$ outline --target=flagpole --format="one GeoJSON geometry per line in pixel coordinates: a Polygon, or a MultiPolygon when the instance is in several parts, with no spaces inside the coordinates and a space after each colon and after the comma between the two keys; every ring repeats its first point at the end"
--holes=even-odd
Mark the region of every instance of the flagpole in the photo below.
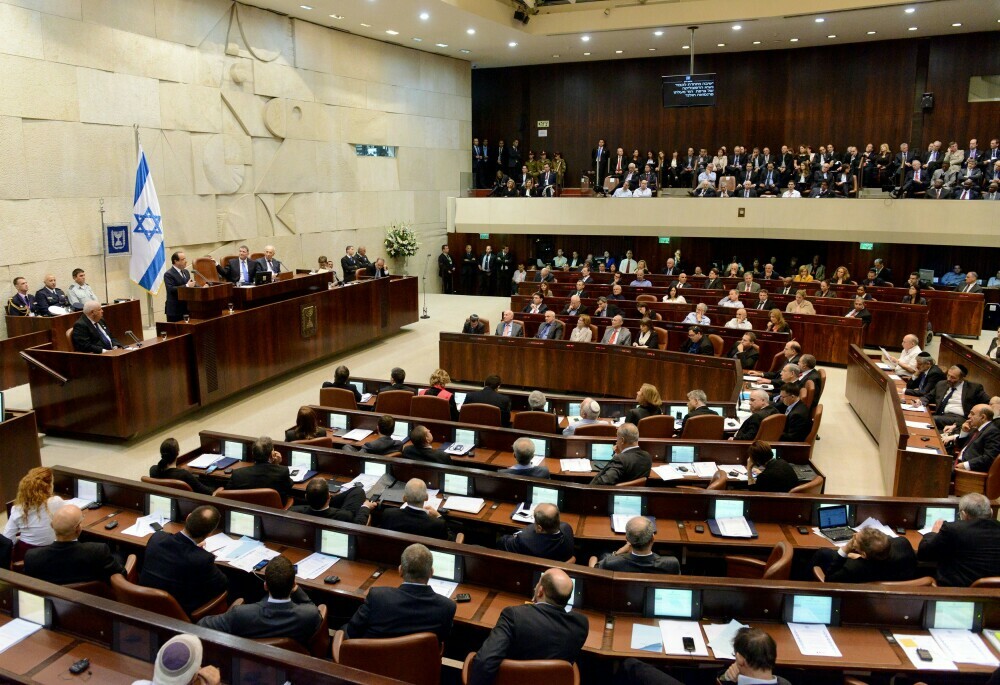
{"type": "MultiPolygon", "coordinates": [[[[153,328],[155,325],[153,313],[153,303],[152,296],[147,289],[146,293],[147,299],[147,328],[153,328]]],[[[138,159],[140,152],[140,143],[139,128],[137,124],[133,124],[134,131],[135,151],[134,159],[138,159]]]]}
{"type": "Polygon", "coordinates": [[[105,213],[104,198],[99,198],[99,211],[101,218],[102,243],[104,247],[103,259],[104,267],[105,293],[105,301],[110,302],[108,271],[108,264],[107,260],[108,252],[107,235],[104,218],[105,213]]]}

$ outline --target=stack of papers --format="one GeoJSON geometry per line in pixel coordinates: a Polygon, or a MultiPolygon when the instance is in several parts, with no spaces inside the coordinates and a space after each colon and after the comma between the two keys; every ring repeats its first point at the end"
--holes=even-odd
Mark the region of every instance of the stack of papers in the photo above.
{"type": "Polygon", "coordinates": [[[891,538],[897,537],[897,534],[888,526],[882,523],[878,520],[872,517],[870,517],[859,525],[855,527],[855,531],[860,531],[866,528],[875,528],[891,538]]]}
{"type": "Polygon", "coordinates": [[[631,649],[661,653],[663,652],[663,646],[660,627],[641,624],[633,624],[631,640],[630,645],[631,649]]]}
{"type": "Polygon", "coordinates": [[[920,405],[916,406],[911,405],[907,403],[902,403],[901,408],[906,411],[926,413],[926,408],[920,405]]]}
{"type": "Polygon", "coordinates": [[[214,552],[218,561],[227,561],[235,560],[263,545],[260,541],[245,536],[235,540],[229,538],[229,543],[223,546],[214,552]]]}
{"type": "Polygon", "coordinates": [[[231,544],[234,540],[224,533],[218,533],[204,540],[204,549],[214,554],[218,550],[231,544]]]}
{"type": "Polygon", "coordinates": [[[6,650],[42,628],[42,626],[19,618],[15,618],[0,628],[0,653],[6,650]]]}
{"type": "Polygon", "coordinates": [[[322,554],[317,552],[310,555],[298,562],[297,566],[296,577],[307,580],[316,578],[322,574],[333,565],[339,561],[338,557],[322,554]]]}
{"type": "Polygon", "coordinates": [[[371,435],[373,431],[366,429],[362,429],[354,429],[341,436],[339,436],[345,440],[354,441],[360,441],[371,435]]]}
{"type": "Polygon", "coordinates": [[[997,667],[1000,663],[991,653],[984,641],[980,636],[967,630],[955,629],[937,629],[931,628],[930,632],[946,657],[952,660],[953,662],[997,667]]]}
{"type": "Polygon", "coordinates": [[[696,621],[660,620],[659,625],[663,647],[666,654],[677,655],[708,656],[707,648],[700,625],[696,621]],[[693,639],[695,647],[693,652],[686,651],[683,646],[683,637],[689,637],[693,639]]]}
{"type": "Polygon", "coordinates": [[[346,483],[341,487],[341,492],[355,486],[360,486],[367,491],[373,487],[374,487],[381,477],[380,475],[368,474],[360,474],[350,481],[346,483]]]}
{"type": "Polygon", "coordinates": [[[515,511],[511,518],[516,522],[525,523],[530,523],[534,522],[533,512],[535,507],[522,502],[515,511]]]}
{"type": "Polygon", "coordinates": [[[428,584],[435,593],[450,598],[457,588],[459,583],[435,578],[431,578],[428,582],[428,584]]]}
{"type": "Polygon", "coordinates": [[[678,480],[685,478],[685,474],[679,471],[672,465],[653,466],[651,470],[659,476],[663,481],[678,480]]]}
{"type": "Polygon", "coordinates": [[[735,660],[735,655],[733,649],[733,641],[737,633],[740,629],[748,626],[733,619],[727,624],[708,624],[703,626],[704,631],[716,659],[724,659],[735,660]]]}
{"type": "Polygon", "coordinates": [[[366,403],[370,401],[372,397],[372,393],[363,393],[362,396],[361,401],[362,403],[366,403]]]}
{"type": "Polygon", "coordinates": [[[713,461],[709,462],[695,462],[687,466],[689,466],[693,471],[696,476],[700,478],[712,478],[718,469],[718,465],[713,461]]]}
{"type": "Polygon", "coordinates": [[[560,459],[560,469],[564,472],[576,472],[587,473],[591,472],[591,464],[589,459],[583,458],[577,458],[573,459],[560,459]]]}
{"type": "Polygon", "coordinates": [[[198,457],[188,462],[187,466],[194,468],[204,469],[208,467],[223,456],[219,454],[203,454],[198,457]]]}
{"type": "Polygon", "coordinates": [[[541,466],[545,459],[544,455],[540,455],[532,458],[530,462],[530,466],[541,466]]]}
{"type": "MultiPolygon", "coordinates": [[[[879,362],[875,364],[881,369],[884,370],[891,370],[895,367],[891,364],[883,362],[879,362]]],[[[888,353],[883,350],[884,355],[888,353]]]]}
{"type": "MultiPolygon", "coordinates": [[[[611,517],[612,531],[618,534],[624,534],[626,531],[626,526],[629,520],[636,517],[635,515],[627,514],[612,514],[611,517]]],[[[655,533],[656,520],[655,517],[649,516],[644,517],[653,524],[655,533]]]]}
{"type": "Polygon", "coordinates": [[[942,453],[936,448],[929,448],[913,446],[907,446],[906,451],[918,453],[937,455],[942,453]]]}
{"type": "Polygon", "coordinates": [[[753,534],[745,517],[733,517],[716,519],[720,534],[724,537],[743,538],[752,538],[753,534]]]}
{"type": "Polygon", "coordinates": [[[485,505],[485,500],[481,498],[462,496],[450,495],[443,505],[446,510],[475,514],[479,513],[485,505]]]}
{"type": "Polygon", "coordinates": [[[228,562],[232,567],[237,568],[246,572],[252,572],[255,566],[262,561],[267,561],[279,555],[278,551],[272,550],[261,544],[260,546],[252,548],[250,551],[228,562]]]}
{"type": "Polygon", "coordinates": [[[894,637],[914,667],[918,670],[958,670],[954,662],[947,658],[933,636],[929,635],[908,635],[894,633],[894,637]],[[932,659],[928,661],[921,660],[917,654],[917,649],[926,649],[931,655],[932,659]]]}
{"type": "Polygon", "coordinates": [[[161,514],[151,514],[145,516],[139,517],[133,525],[121,531],[121,534],[141,538],[151,535],[154,531],[150,524],[157,523],[162,526],[166,521],[161,514]]]}
{"type": "Polygon", "coordinates": [[[928,430],[932,428],[931,424],[925,422],[913,421],[906,420],[905,423],[907,427],[919,429],[924,429],[928,430]]]}
{"type": "Polygon", "coordinates": [[[842,655],[826,625],[818,624],[789,623],[788,627],[791,632],[800,652],[804,656],[816,656],[841,658],[842,655]]]}
{"type": "Polygon", "coordinates": [[[82,510],[87,509],[88,506],[93,503],[93,500],[89,500],[82,498],[75,497],[77,498],[67,499],[69,500],[64,500],[63,504],[68,504],[76,506],[82,510]]]}

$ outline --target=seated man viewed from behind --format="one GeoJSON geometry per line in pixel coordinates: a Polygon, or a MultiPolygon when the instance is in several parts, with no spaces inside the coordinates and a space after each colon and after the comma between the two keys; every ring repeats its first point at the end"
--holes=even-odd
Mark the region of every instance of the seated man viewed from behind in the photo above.
{"type": "Polygon", "coordinates": [[[924,536],[917,551],[919,561],[937,563],[936,579],[939,586],[967,587],[980,578],[1000,575],[1000,522],[994,518],[990,502],[985,496],[979,493],[968,493],[959,500],[958,519],[953,522],[935,521],[931,531],[924,536]]]}
{"type": "Polygon", "coordinates": [[[661,556],[653,553],[654,534],[655,530],[653,523],[645,517],[637,516],[627,521],[625,534],[626,544],[614,553],[607,555],[597,563],[597,568],[620,572],[680,574],[680,564],[674,556],[661,556]]]}

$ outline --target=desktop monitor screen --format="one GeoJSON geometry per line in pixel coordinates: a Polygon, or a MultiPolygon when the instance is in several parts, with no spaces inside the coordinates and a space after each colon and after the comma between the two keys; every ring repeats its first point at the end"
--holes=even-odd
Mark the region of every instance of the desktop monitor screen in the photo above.
{"type": "Polygon", "coordinates": [[[530,497],[529,501],[531,505],[536,506],[543,503],[554,504],[562,510],[561,491],[555,488],[550,488],[532,485],[530,492],[530,497]]]}
{"type": "Polygon", "coordinates": [[[813,520],[816,525],[844,525],[853,526],[855,513],[854,509],[854,505],[848,504],[822,503],[816,503],[814,510],[814,515],[813,520]],[[826,509],[843,510],[847,513],[843,514],[838,511],[832,514],[824,512],[821,516],[821,511],[826,509]],[[840,524],[824,523],[826,522],[838,520],[846,515],[846,522],[840,524]]]}
{"type": "Polygon", "coordinates": [[[317,531],[316,549],[322,554],[348,559],[353,559],[355,554],[355,540],[354,536],[341,532],[330,530],[321,529],[317,531]]]}
{"type": "Polygon", "coordinates": [[[468,429],[456,429],[454,443],[464,445],[476,445],[476,431],[468,429]]]}
{"type": "Polygon", "coordinates": [[[364,387],[363,382],[359,381],[349,381],[349,384],[360,394],[364,395],[364,387]]]}
{"type": "Polygon", "coordinates": [[[87,502],[95,502],[100,503],[102,499],[102,489],[101,484],[97,482],[78,478],[75,485],[75,497],[83,500],[87,502]]]}
{"type": "Polygon", "coordinates": [[[169,497],[147,493],[145,499],[145,515],[158,514],[166,521],[175,521],[180,520],[177,501],[169,497]]]}
{"type": "MultiPolygon", "coordinates": [[[[574,606],[582,606],[583,602],[582,591],[582,581],[571,577],[572,585],[572,593],[565,607],[565,611],[569,613],[574,606]]],[[[540,581],[543,571],[536,571],[534,575],[532,587],[536,587],[540,581]]]]}
{"type": "Polygon", "coordinates": [[[688,408],[687,405],[663,405],[663,409],[664,413],[673,416],[678,421],[682,420],[688,412],[688,408]]]}
{"type": "Polygon", "coordinates": [[[112,626],[112,651],[149,663],[154,662],[160,645],[158,637],[152,630],[117,619],[115,619],[112,626]]]}
{"type": "Polygon", "coordinates": [[[443,489],[445,493],[463,496],[471,496],[473,493],[472,481],[468,476],[445,473],[443,481],[443,489]]]}
{"type": "Polygon", "coordinates": [[[746,510],[745,503],[742,499],[718,498],[711,501],[709,505],[709,519],[731,518],[742,517],[746,515],[746,510]]]}
{"type": "Polygon", "coordinates": [[[614,456],[614,451],[615,443],[599,443],[595,442],[590,444],[590,459],[594,461],[610,461],[614,456]]]}
{"type": "Polygon", "coordinates": [[[313,470],[314,455],[308,452],[297,450],[291,450],[289,457],[289,465],[293,468],[311,470],[313,470]]]}
{"type": "Polygon", "coordinates": [[[51,601],[42,596],[15,588],[14,597],[13,616],[45,627],[52,626],[52,608],[51,601]]]}
{"type": "Polygon", "coordinates": [[[232,458],[241,461],[244,459],[244,445],[241,441],[223,440],[222,442],[221,449],[222,455],[227,458],[232,458]]]}
{"type": "Polygon", "coordinates": [[[396,420],[391,437],[394,440],[402,442],[409,437],[410,426],[409,422],[405,421],[396,420]]]}
{"type": "Polygon", "coordinates": [[[462,557],[449,553],[435,550],[431,550],[433,562],[433,577],[454,582],[462,582],[462,557]]]}
{"type": "Polygon", "coordinates": [[[454,394],[456,405],[459,406],[463,405],[468,394],[464,392],[456,392],[454,394]]]}
{"type": "Polygon", "coordinates": [[[329,428],[336,430],[348,430],[348,415],[332,413],[329,416],[329,428]]]}
{"type": "Polygon", "coordinates": [[[380,477],[386,474],[387,466],[382,463],[365,461],[363,467],[365,475],[379,476],[380,477]]]}
{"type": "Polygon", "coordinates": [[[928,528],[934,525],[936,521],[941,520],[947,522],[954,522],[956,519],[956,508],[947,506],[943,507],[928,506],[921,509],[921,515],[919,519],[921,523],[921,528],[928,528]]]}
{"type": "Polygon", "coordinates": [[[614,494],[610,496],[610,502],[609,507],[612,515],[624,515],[632,517],[644,515],[646,506],[645,498],[640,495],[622,495],[614,494]]]}
{"type": "Polygon", "coordinates": [[[924,619],[924,629],[949,629],[968,630],[977,632],[982,630],[983,614],[982,603],[966,601],[927,601],[924,619]]]}
{"type": "Polygon", "coordinates": [[[529,438],[532,442],[534,446],[534,456],[540,456],[544,457],[548,456],[548,440],[541,438],[529,438]]]}
{"type": "Polygon", "coordinates": [[[840,599],[828,596],[806,595],[785,595],[783,602],[783,619],[785,623],[821,624],[831,626],[839,625],[840,619],[840,599]]]}
{"type": "Polygon", "coordinates": [[[2,391],[0,391],[0,422],[4,421],[6,417],[5,416],[5,410],[4,395],[2,391]]]}
{"type": "Polygon", "coordinates": [[[665,618],[681,618],[693,620],[699,620],[701,616],[701,590],[665,588],[646,588],[644,615],[648,617],[665,618]]]}
{"type": "Polygon", "coordinates": [[[708,409],[713,412],[719,415],[725,417],[725,407],[718,405],[708,405],[708,409]]]}
{"type": "Polygon", "coordinates": [[[576,417],[581,415],[581,402],[569,402],[567,406],[567,416],[572,416],[576,417]]]}
{"type": "Polygon", "coordinates": [[[257,540],[261,539],[260,517],[255,515],[245,513],[236,511],[228,511],[226,518],[226,533],[232,535],[249,537],[257,540]]]}
{"type": "Polygon", "coordinates": [[[692,463],[696,461],[698,457],[698,446],[692,445],[671,445],[667,447],[668,451],[667,457],[670,464],[679,464],[692,463]]]}

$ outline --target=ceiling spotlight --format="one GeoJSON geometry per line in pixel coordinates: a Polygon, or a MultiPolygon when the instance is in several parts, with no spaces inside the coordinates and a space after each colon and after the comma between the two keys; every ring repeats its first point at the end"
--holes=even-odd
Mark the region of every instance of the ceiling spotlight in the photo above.
{"type": "Polygon", "coordinates": [[[331,14],[330,17],[336,20],[343,20],[345,16],[336,14],[331,14]]]}
{"type": "Polygon", "coordinates": [[[583,55],[585,56],[589,56],[592,54],[589,52],[584,52],[583,55]]]}
{"type": "Polygon", "coordinates": [[[470,50],[466,49],[461,49],[460,52],[464,54],[470,54],[470,50]]]}
{"type": "Polygon", "coordinates": [[[829,39],[833,39],[837,37],[836,34],[831,34],[827,36],[829,39]]]}
{"type": "Polygon", "coordinates": [[[662,30],[658,30],[654,32],[654,36],[658,36],[656,37],[662,36],[664,32],[662,30]]]}
{"type": "Polygon", "coordinates": [[[420,20],[426,21],[428,20],[430,16],[428,12],[424,12],[419,15],[420,20]]]}
{"type": "Polygon", "coordinates": [[[816,22],[814,23],[823,23],[825,22],[825,18],[821,17],[817,17],[814,21],[816,22]]]}
{"type": "Polygon", "coordinates": [[[584,35],[580,37],[583,42],[589,42],[590,40],[590,36],[588,35],[584,35]]]}
{"type": "Polygon", "coordinates": [[[914,27],[910,27],[909,26],[908,31],[914,31],[918,30],[918,27],[914,27]]]}
{"type": "Polygon", "coordinates": [[[690,48],[690,46],[688,45],[684,45],[683,44],[682,49],[686,50],[690,48]]]}
{"type": "Polygon", "coordinates": [[[962,25],[962,23],[954,23],[953,22],[952,27],[961,27],[962,25]]]}
{"type": "Polygon", "coordinates": [[[416,42],[422,42],[422,38],[416,37],[415,37],[412,39],[416,42]]]}
{"type": "Polygon", "coordinates": [[[465,32],[469,35],[474,35],[476,32],[477,31],[473,28],[470,28],[465,32]]]}
{"type": "Polygon", "coordinates": [[[737,31],[741,30],[742,28],[742,26],[737,24],[732,26],[732,30],[737,31]]]}
{"type": "Polygon", "coordinates": [[[360,23],[360,26],[367,28],[370,28],[371,26],[370,24],[364,23],[360,23]]]}
{"type": "Polygon", "coordinates": [[[761,41],[753,41],[753,45],[760,45],[761,43],[761,41]]]}
{"type": "Polygon", "coordinates": [[[313,7],[306,5],[300,5],[300,8],[306,10],[312,10],[313,8],[313,7]]]}
{"type": "Polygon", "coordinates": [[[448,46],[448,44],[441,43],[437,43],[436,46],[440,48],[447,48],[448,46]]]}
{"type": "Polygon", "coordinates": [[[800,40],[797,38],[794,38],[790,39],[790,42],[797,42],[800,40]]]}
{"type": "Polygon", "coordinates": [[[915,12],[915,8],[911,8],[913,7],[909,8],[907,8],[903,11],[906,12],[904,13],[911,14],[915,12]]]}
{"type": "Polygon", "coordinates": [[[866,35],[875,35],[876,33],[876,31],[868,31],[866,35]]]}
{"type": "Polygon", "coordinates": [[[554,58],[558,58],[561,56],[558,54],[553,54],[552,57],[554,58]]]}
{"type": "Polygon", "coordinates": [[[623,54],[623,50],[617,50],[616,49],[615,54],[623,54]]]}
{"type": "Polygon", "coordinates": [[[398,35],[399,32],[394,30],[390,30],[392,29],[384,31],[389,35],[398,35]]]}
{"type": "Polygon", "coordinates": [[[648,48],[648,51],[652,52],[657,50],[655,49],[657,48],[648,48]]]}
{"type": "Polygon", "coordinates": [[[717,47],[724,47],[727,45],[724,43],[719,43],[718,42],[717,47]]]}
{"type": "Polygon", "coordinates": [[[516,42],[512,41],[508,43],[508,47],[510,47],[512,48],[517,46],[519,44],[516,42]]]}

